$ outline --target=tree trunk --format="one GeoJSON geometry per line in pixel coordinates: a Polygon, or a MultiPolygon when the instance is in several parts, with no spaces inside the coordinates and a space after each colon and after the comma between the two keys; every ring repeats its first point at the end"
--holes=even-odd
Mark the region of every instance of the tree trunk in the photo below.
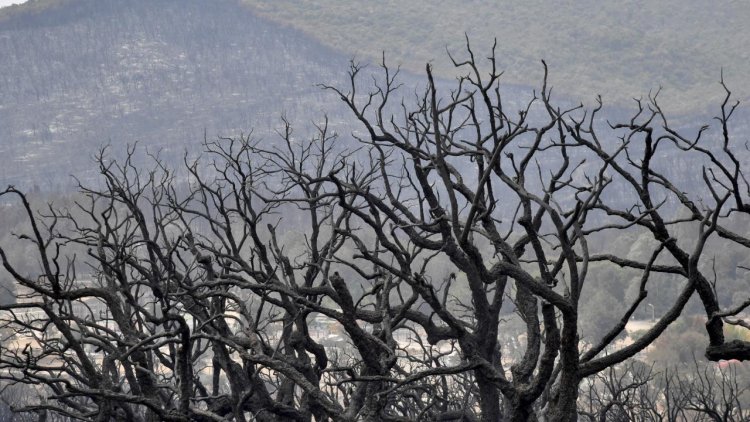
{"type": "Polygon", "coordinates": [[[552,422],[573,422],[577,421],[577,401],[579,390],[580,379],[574,374],[563,372],[559,383],[557,387],[557,391],[550,404],[547,413],[547,421],[552,422]]]}
{"type": "Polygon", "coordinates": [[[498,390],[483,374],[480,369],[474,372],[478,382],[480,399],[481,421],[494,422],[501,420],[500,403],[500,394],[498,390]]]}

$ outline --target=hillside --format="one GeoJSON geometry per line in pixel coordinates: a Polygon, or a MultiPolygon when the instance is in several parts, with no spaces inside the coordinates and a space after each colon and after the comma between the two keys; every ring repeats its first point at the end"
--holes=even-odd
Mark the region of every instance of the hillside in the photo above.
{"type": "MultiPolygon", "coordinates": [[[[69,173],[85,178],[92,174],[90,157],[103,143],[118,146],[137,141],[171,160],[180,160],[185,148],[195,150],[203,136],[232,135],[256,129],[256,135],[272,132],[282,112],[303,125],[327,113],[336,125],[352,120],[335,97],[320,90],[315,84],[341,82],[351,55],[368,62],[386,50],[390,63],[403,63],[409,91],[422,77],[425,62],[433,61],[443,76],[452,75],[444,47],[461,55],[465,28],[474,40],[477,54],[485,54],[492,36],[497,36],[506,89],[519,93],[513,83],[538,87],[541,77],[540,57],[547,58],[556,92],[591,106],[595,92],[602,92],[606,105],[617,105],[662,84],[665,109],[685,123],[715,114],[721,92],[716,82],[722,62],[729,85],[744,99],[750,66],[743,40],[745,8],[731,3],[716,9],[690,1],[684,8],[647,4],[625,16],[612,6],[591,7],[588,1],[554,9],[535,2],[495,7],[480,1],[466,8],[463,2],[445,1],[430,8],[420,2],[373,7],[357,1],[334,7],[328,0],[267,2],[263,0],[123,0],[33,0],[23,5],[0,9],[0,137],[0,181],[54,192],[69,183],[69,173]]],[[[520,99],[516,94],[505,96],[508,101],[520,99]]],[[[531,89],[521,89],[526,97],[531,89]]]]}
{"type": "Polygon", "coordinates": [[[197,151],[204,136],[234,135],[256,129],[263,134],[279,124],[279,116],[285,112],[291,119],[304,122],[321,118],[324,110],[333,116],[341,109],[338,99],[321,91],[315,83],[338,81],[348,60],[295,31],[260,19],[235,1],[165,0],[71,0],[65,1],[39,1],[6,9],[0,15],[0,115],[0,179],[2,183],[53,191],[69,183],[69,173],[86,179],[91,172],[91,157],[102,144],[111,143],[116,153],[122,153],[124,144],[138,142],[170,160],[180,160],[185,149],[197,151]]]}
{"type": "Polygon", "coordinates": [[[341,2],[330,0],[244,0],[262,15],[301,29],[326,44],[341,50],[364,57],[378,57],[383,49],[393,60],[404,63],[407,68],[421,70],[427,61],[433,61],[445,76],[451,74],[450,63],[444,56],[445,49],[460,53],[466,32],[471,38],[478,54],[485,54],[496,37],[506,82],[537,86],[542,75],[541,58],[550,65],[553,84],[558,90],[590,102],[598,92],[610,103],[623,103],[662,87],[661,100],[668,109],[683,112],[703,112],[718,102],[723,94],[718,84],[722,67],[727,81],[743,100],[750,95],[750,52],[747,48],[750,37],[750,9],[745,2],[657,1],[569,1],[552,3],[538,0],[524,2],[473,0],[412,1],[408,2],[389,1],[374,3],[364,0],[341,2]]]}

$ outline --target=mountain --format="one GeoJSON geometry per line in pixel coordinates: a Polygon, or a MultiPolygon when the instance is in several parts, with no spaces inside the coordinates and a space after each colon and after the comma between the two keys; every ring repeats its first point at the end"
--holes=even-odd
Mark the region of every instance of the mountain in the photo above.
{"type": "Polygon", "coordinates": [[[93,175],[91,156],[104,144],[111,144],[115,153],[122,153],[125,144],[137,142],[168,160],[181,160],[185,150],[198,151],[203,136],[234,135],[256,129],[264,133],[279,125],[281,113],[304,123],[322,118],[324,110],[334,117],[343,110],[338,99],[314,84],[340,82],[349,59],[313,41],[298,31],[260,19],[249,8],[231,0],[39,0],[3,10],[0,17],[0,182],[29,188],[35,185],[52,192],[70,184],[69,173],[85,179],[93,175]]]}
{"type": "MultiPolygon", "coordinates": [[[[182,161],[183,154],[197,155],[204,135],[210,139],[253,131],[257,137],[271,138],[283,112],[298,126],[297,134],[304,137],[304,127],[326,114],[341,134],[350,132],[353,118],[334,95],[319,88],[316,83],[344,84],[350,54],[324,45],[338,46],[347,38],[355,49],[371,33],[368,46],[378,42],[393,56],[388,62],[408,66],[426,57],[419,54],[406,58],[408,51],[423,51],[447,35],[444,26],[423,26],[421,21],[435,18],[429,8],[407,29],[395,7],[360,6],[361,19],[353,19],[357,12],[349,6],[334,10],[325,0],[306,1],[295,8],[284,0],[275,6],[255,0],[36,0],[0,11],[0,185],[14,184],[27,190],[35,186],[49,192],[66,190],[71,184],[70,174],[89,181],[96,175],[91,158],[102,145],[111,144],[114,156],[122,157],[125,145],[137,142],[171,163],[182,161]],[[400,44],[389,43],[398,33],[404,37],[400,44]],[[314,32],[309,25],[318,22],[314,32]],[[330,26],[339,23],[338,31],[330,26]]],[[[484,2],[476,2],[474,14],[459,8],[455,3],[442,1],[444,10],[463,17],[456,27],[473,22],[468,18],[487,10],[487,23],[497,18],[484,2]]],[[[531,94],[532,88],[504,84],[506,109],[518,109],[531,94]]],[[[424,80],[422,61],[418,73],[401,72],[405,88],[400,93],[408,98],[424,80]]],[[[680,122],[710,122],[710,118],[689,113],[678,116],[680,122]]],[[[609,107],[607,117],[628,115],[632,110],[609,107]]],[[[739,117],[739,133],[747,133],[747,119],[739,117]]],[[[513,38],[503,38],[498,45],[503,63],[503,49],[513,38]]],[[[411,6],[403,6],[404,17],[416,13],[411,6]]],[[[436,47],[430,54],[444,58],[443,49],[436,47]]],[[[440,80],[440,87],[453,87],[452,80],[440,80]]],[[[534,37],[531,26],[528,43],[541,42],[534,37]]],[[[685,170],[692,166],[674,166],[670,172],[685,170]]],[[[561,101],[572,104],[580,101],[569,96],[561,101]]],[[[483,34],[488,29],[476,24],[473,28],[483,34]]],[[[553,80],[559,70],[550,63],[553,80]]],[[[685,70],[697,79],[706,76],[685,70]]],[[[569,62],[579,57],[571,52],[569,62]]]]}
{"type": "Polygon", "coordinates": [[[378,58],[383,50],[395,62],[402,62],[409,69],[422,70],[426,61],[433,61],[443,76],[452,74],[452,65],[445,55],[445,48],[460,56],[468,33],[477,55],[486,56],[495,38],[505,82],[538,86],[543,75],[540,60],[544,59],[550,67],[551,82],[558,90],[592,103],[596,94],[602,94],[606,103],[624,103],[629,107],[631,98],[645,96],[663,86],[660,97],[666,109],[675,112],[704,112],[720,103],[724,92],[718,84],[722,70],[729,86],[744,100],[750,97],[750,50],[746,47],[750,41],[750,7],[743,1],[709,2],[698,0],[666,0],[654,1],[632,0],[519,1],[505,0],[414,0],[408,1],[386,0],[375,3],[368,0],[339,1],[335,0],[243,0],[263,16],[299,28],[327,45],[365,57],[378,58]]]}

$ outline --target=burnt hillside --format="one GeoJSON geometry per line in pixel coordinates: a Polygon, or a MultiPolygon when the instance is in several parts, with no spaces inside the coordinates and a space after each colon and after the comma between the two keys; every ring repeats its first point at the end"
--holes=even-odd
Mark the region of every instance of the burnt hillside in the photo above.
{"type": "Polygon", "coordinates": [[[341,108],[335,98],[321,91],[315,83],[332,82],[344,74],[348,58],[336,54],[294,31],[258,18],[235,1],[165,0],[80,0],[54,4],[40,10],[18,10],[0,22],[0,120],[0,181],[29,188],[36,184],[46,190],[57,190],[69,183],[68,174],[88,178],[92,155],[103,144],[119,145],[137,142],[153,151],[160,148],[163,158],[180,158],[185,148],[197,148],[205,133],[210,137],[272,127],[282,112],[301,122],[321,117],[324,110],[333,115],[341,108]]]}

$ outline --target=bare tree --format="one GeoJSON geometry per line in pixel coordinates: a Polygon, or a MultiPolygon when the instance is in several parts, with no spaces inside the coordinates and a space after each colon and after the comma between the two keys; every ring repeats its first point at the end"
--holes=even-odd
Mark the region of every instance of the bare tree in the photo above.
{"type": "Polygon", "coordinates": [[[620,367],[611,367],[585,380],[581,389],[581,397],[579,403],[579,413],[591,421],[599,421],[660,420],[659,409],[667,406],[658,406],[665,402],[661,399],[658,389],[651,387],[656,383],[658,374],[654,374],[653,369],[637,361],[632,361],[620,367]]]}
{"type": "Polygon", "coordinates": [[[38,275],[21,274],[0,248],[3,264],[24,293],[17,303],[2,307],[5,325],[13,334],[0,357],[0,379],[34,386],[42,399],[18,410],[89,420],[576,420],[579,413],[596,418],[634,413],[627,405],[651,377],[649,372],[618,375],[618,369],[658,338],[697,293],[706,311],[709,359],[745,359],[750,348],[742,341],[724,342],[723,321],[736,322],[750,300],[722,310],[702,259],[708,241],[723,240],[740,249],[750,245],[744,234],[731,231],[729,224],[748,215],[748,186],[729,136],[729,92],[718,119],[723,141],[705,137],[705,127],[688,137],[671,127],[653,95],[626,123],[606,125],[600,117],[601,103],[594,109],[555,106],[545,78],[541,91],[514,114],[503,105],[495,52],[484,62],[477,59],[467,42],[467,59],[453,61],[464,74],[451,90],[443,90],[427,66],[427,83],[411,102],[399,97],[398,73],[384,64],[373,80],[362,81],[363,67],[352,63],[349,87],[324,87],[340,96],[364,131],[344,140],[322,122],[311,139],[298,138],[285,120],[275,141],[256,141],[251,135],[205,143],[205,156],[176,173],[155,157],[151,171],[136,163],[134,148],[121,162],[99,154],[100,188],[84,187],[74,209],[35,211],[24,194],[11,186],[1,196],[16,196],[27,212],[33,230],[18,237],[35,245],[40,267],[38,275]],[[579,317],[592,262],[637,272],[636,296],[602,338],[581,340],[579,317]],[[678,279],[670,308],[637,341],[614,350],[611,346],[648,295],[649,283],[664,274],[678,279]],[[591,251],[588,244],[632,232],[645,239],[643,261],[606,249],[591,251]],[[699,186],[684,187],[669,171],[665,156],[689,159],[700,169],[699,186]]]}
{"type": "Polygon", "coordinates": [[[428,85],[413,109],[403,105],[399,119],[389,112],[389,102],[398,88],[394,74],[383,64],[383,78],[368,95],[357,96],[357,83],[361,68],[353,65],[349,90],[329,86],[347,103],[367,131],[366,140],[375,155],[372,165],[381,171],[377,184],[368,187],[331,175],[343,198],[357,197],[369,207],[366,212],[341,203],[375,232],[391,259],[375,256],[375,250],[362,251],[364,258],[393,274],[420,294],[434,316],[413,314],[412,321],[421,324],[432,341],[456,339],[466,362],[474,366],[482,417],[488,420],[526,420],[533,417],[535,402],[551,420],[575,419],[579,381],[631,358],[655,340],[680,314],[691,296],[697,292],[709,318],[707,329],[711,341],[706,354],[712,360],[731,358],[744,359],[749,348],[742,341],[724,342],[721,317],[738,314],[749,303],[721,312],[715,290],[700,264],[707,241],[715,234],[744,248],[747,239],[724,226],[735,214],[744,212],[748,186],[728,135],[728,121],[735,107],[727,107],[730,91],[717,119],[724,139],[719,148],[702,138],[706,126],[690,138],[671,128],[654,95],[645,106],[639,101],[637,113],[625,124],[611,124],[605,138],[601,135],[600,106],[586,113],[579,107],[564,109],[554,106],[545,80],[540,94],[515,116],[506,112],[501,99],[495,55],[488,57],[489,72],[484,73],[468,44],[468,59],[453,63],[467,72],[452,91],[440,94],[427,66],[428,85]],[[590,263],[598,261],[641,271],[638,294],[618,323],[605,336],[582,351],[579,343],[578,313],[590,263]],[[647,296],[649,282],[656,273],[679,275],[684,281],[670,309],[640,339],[612,353],[603,354],[647,296]],[[506,371],[498,338],[501,308],[510,291],[518,311],[527,326],[526,354],[506,371]],[[471,293],[467,316],[456,313],[442,300],[452,287],[448,279],[440,291],[417,268],[427,268],[427,261],[448,259],[464,277],[471,293]],[[603,252],[591,253],[587,243],[592,237],[633,230],[650,237],[651,252],[648,260],[638,261],[603,252]],[[658,154],[687,154],[702,169],[702,188],[684,188],[662,168],[658,154]],[[677,240],[675,227],[691,227],[695,234],[677,240]],[[433,316],[442,323],[432,326],[433,316]]]}
{"type": "Polygon", "coordinates": [[[580,404],[580,413],[592,421],[737,421],[747,420],[747,390],[745,377],[733,366],[722,368],[714,364],[700,362],[696,359],[691,364],[670,366],[660,372],[639,362],[633,362],[617,367],[612,367],[585,381],[580,404]]]}

